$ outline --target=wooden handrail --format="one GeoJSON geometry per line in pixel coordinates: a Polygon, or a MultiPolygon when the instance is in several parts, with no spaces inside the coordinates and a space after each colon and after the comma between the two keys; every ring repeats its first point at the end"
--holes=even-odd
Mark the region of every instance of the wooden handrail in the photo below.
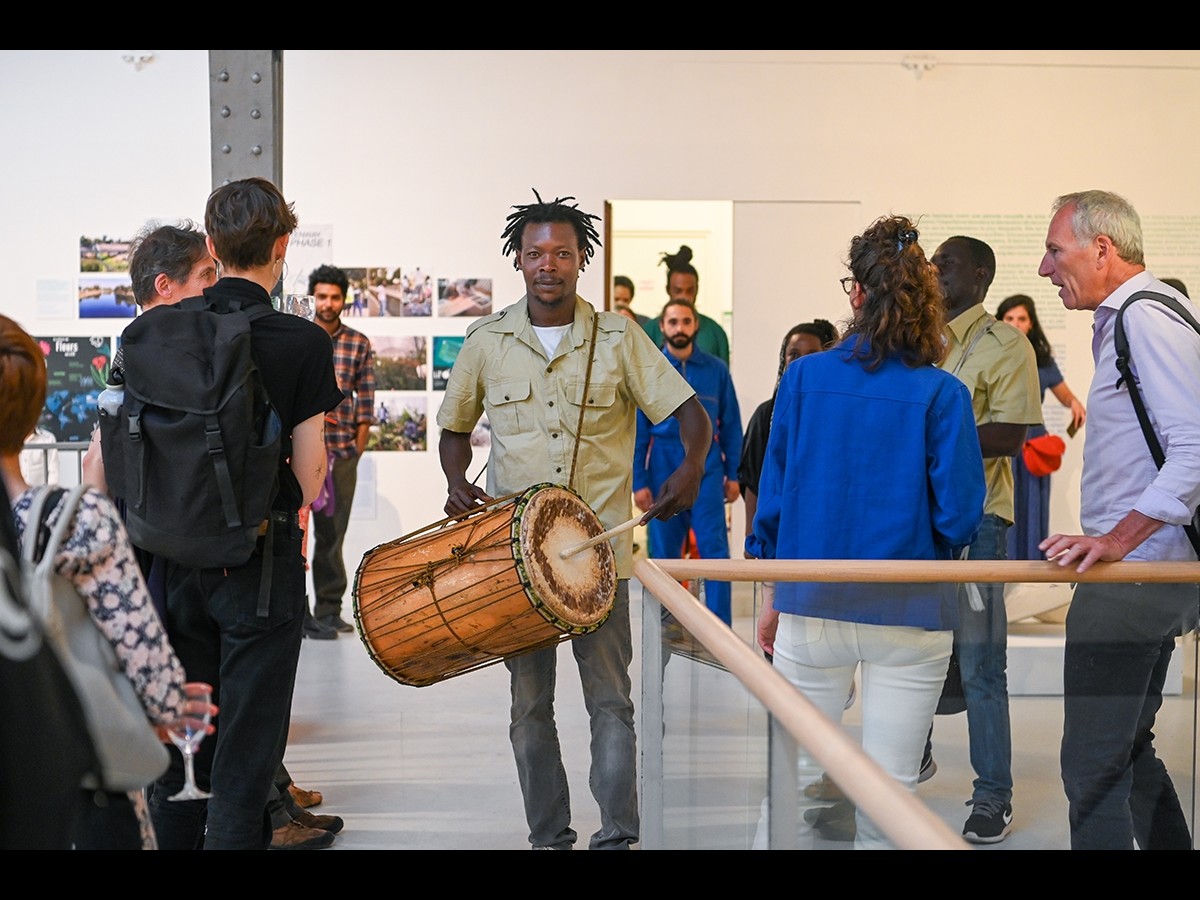
{"type": "Polygon", "coordinates": [[[1200,562],[1098,562],[1082,574],[1051,561],[993,560],[933,561],[894,560],[678,560],[654,559],[654,563],[666,574],[679,579],[707,579],[725,581],[892,582],[925,583],[951,582],[1068,583],[1097,582],[1120,583],[1200,583],[1200,562]]]}
{"type": "Polygon", "coordinates": [[[1081,574],[1051,561],[968,560],[939,562],[896,560],[640,560],[634,574],[693,636],[699,640],[750,691],[801,746],[815,759],[852,800],[901,849],[970,849],[967,844],[913,795],[901,788],[838,724],[832,721],[674,579],[706,579],[728,581],[888,582],[932,583],[965,582],[1046,583],[1200,583],[1200,562],[1135,562],[1097,563],[1081,574]]]}
{"type": "MultiPolygon", "coordinates": [[[[970,849],[966,843],[914,795],[905,790],[874,761],[848,733],[822,713],[807,698],[665,571],[664,561],[640,560],[633,571],[643,586],[650,590],[688,632],[701,642],[744,685],[878,827],[901,849],[970,849]]],[[[750,575],[731,579],[728,567],[721,572],[722,580],[756,580],[750,575]]],[[[692,560],[684,577],[698,577],[692,560]]]]}

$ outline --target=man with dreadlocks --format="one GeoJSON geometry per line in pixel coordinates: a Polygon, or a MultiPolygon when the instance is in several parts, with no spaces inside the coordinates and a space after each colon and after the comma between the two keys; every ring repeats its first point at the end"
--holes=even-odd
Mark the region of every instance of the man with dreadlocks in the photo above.
{"type": "MultiPolygon", "coordinates": [[[[618,313],[599,312],[575,293],[578,278],[600,242],[592,221],[599,217],[580,211],[572,196],[544,202],[535,190],[536,203],[516,206],[507,219],[503,248],[525,280],[526,295],[512,305],[472,325],[451,372],[437,422],[442,429],[439,451],[448,486],[447,515],[459,516],[492,499],[545,482],[571,485],[595,511],[606,530],[631,517],[632,465],[636,410],[641,409],[655,423],[673,415],[679,422],[687,455],[641,520],[670,517],[691,506],[697,495],[712,434],[709,418],[690,387],[637,325],[618,313]],[[467,469],[473,455],[469,435],[484,411],[491,422],[492,438],[486,492],[467,481],[467,469]],[[580,404],[586,395],[588,404],[581,421],[580,404]]],[[[617,598],[608,620],[600,628],[571,642],[590,718],[592,755],[589,784],[600,809],[602,827],[591,836],[589,849],[626,849],[639,840],[634,715],[629,672],[632,656],[628,588],[633,560],[629,531],[614,539],[618,578],[617,598]]],[[[578,835],[571,827],[569,791],[553,711],[557,650],[554,646],[506,659],[512,694],[510,734],[534,849],[572,849],[578,835]]]]}

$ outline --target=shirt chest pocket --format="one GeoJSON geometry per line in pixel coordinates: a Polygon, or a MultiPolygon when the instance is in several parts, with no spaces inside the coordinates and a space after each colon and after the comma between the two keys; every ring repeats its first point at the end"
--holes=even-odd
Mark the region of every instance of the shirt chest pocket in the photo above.
{"type": "Polygon", "coordinates": [[[617,383],[593,382],[587,386],[586,397],[584,393],[584,382],[580,380],[568,383],[567,397],[572,409],[572,428],[577,420],[581,403],[585,403],[586,409],[584,419],[584,433],[599,433],[610,424],[611,418],[620,416],[617,383]]]}
{"type": "Polygon", "coordinates": [[[513,435],[534,429],[535,423],[531,399],[531,382],[526,379],[495,382],[488,385],[485,405],[492,430],[501,435],[513,435]]]}

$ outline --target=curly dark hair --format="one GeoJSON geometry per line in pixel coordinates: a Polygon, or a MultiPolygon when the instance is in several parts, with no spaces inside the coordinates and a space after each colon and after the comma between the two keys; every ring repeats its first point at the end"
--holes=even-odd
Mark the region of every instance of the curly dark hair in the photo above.
{"type": "Polygon", "coordinates": [[[811,335],[819,341],[822,349],[827,349],[839,340],[839,334],[835,326],[827,320],[818,319],[811,322],[801,323],[794,326],[786,333],[782,341],[779,356],[779,362],[776,382],[778,386],[786,368],[787,347],[793,337],[799,334],[811,335]]]}
{"type": "Polygon", "coordinates": [[[1040,324],[1033,299],[1027,295],[1017,294],[1008,297],[997,307],[996,318],[1002,321],[1006,313],[1017,307],[1023,307],[1029,316],[1031,327],[1028,337],[1035,351],[1036,363],[1039,368],[1043,367],[1051,362],[1053,358],[1052,348],[1040,324]]]}
{"type": "Polygon", "coordinates": [[[505,241],[502,250],[505,256],[514,255],[514,268],[519,268],[520,262],[518,257],[525,228],[528,224],[561,223],[570,224],[576,232],[579,249],[583,252],[585,264],[594,256],[596,245],[601,245],[598,233],[592,221],[601,219],[597,215],[586,213],[578,209],[578,204],[566,205],[577,198],[572,196],[557,198],[549,202],[543,201],[536,189],[532,190],[538,202],[531,204],[512,206],[515,211],[505,218],[508,223],[501,236],[505,241]]]}
{"type": "Polygon", "coordinates": [[[338,286],[341,290],[344,299],[349,295],[349,279],[347,273],[341,268],[328,264],[323,264],[310,272],[308,282],[308,293],[313,294],[317,284],[322,283],[338,286]]]}
{"type": "Polygon", "coordinates": [[[919,233],[911,220],[902,216],[887,216],[878,219],[860,235],[851,239],[847,266],[866,297],[845,334],[861,338],[852,352],[868,370],[876,368],[887,357],[898,356],[910,367],[939,363],[946,353],[943,337],[945,310],[936,272],[918,243],[919,233]]]}

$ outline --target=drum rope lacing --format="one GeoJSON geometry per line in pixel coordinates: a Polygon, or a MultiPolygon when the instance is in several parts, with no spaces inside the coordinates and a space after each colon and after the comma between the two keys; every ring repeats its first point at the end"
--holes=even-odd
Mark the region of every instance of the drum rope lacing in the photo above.
{"type": "MultiPolygon", "coordinates": [[[[472,523],[464,543],[451,546],[449,555],[439,559],[426,561],[414,576],[413,571],[403,572],[391,579],[396,586],[406,582],[418,589],[423,588],[429,591],[432,611],[448,632],[465,648],[473,652],[486,652],[482,642],[486,642],[492,635],[487,632],[481,633],[473,641],[464,636],[448,616],[446,610],[449,600],[465,589],[442,596],[435,588],[439,574],[462,563],[466,555],[509,546],[506,523],[502,521],[496,526],[481,531],[479,523],[472,523]]],[[[411,535],[401,538],[392,543],[403,543],[416,535],[442,526],[447,523],[437,523],[411,535]]],[[[515,494],[489,502],[488,506],[498,506],[521,495],[515,494]]],[[[502,595],[496,597],[492,602],[498,605],[506,597],[502,595]]],[[[385,579],[380,585],[388,584],[385,579]]]]}
{"type": "MultiPolygon", "coordinates": [[[[540,571],[535,557],[527,557],[517,536],[549,516],[564,499],[549,500],[542,490],[572,494],[580,509],[588,509],[576,492],[547,482],[488,502],[470,514],[449,518],[382,545],[367,554],[355,578],[356,618],[363,623],[363,638],[375,663],[388,675],[401,683],[422,686],[493,664],[513,653],[551,647],[570,637],[595,630],[607,617],[607,611],[593,622],[571,617],[540,595],[536,576],[540,571]],[[416,598],[416,591],[426,598],[411,608],[415,615],[371,621],[371,617],[409,596],[416,598]],[[477,592],[483,581],[465,582],[449,573],[460,565],[471,571],[480,566],[491,586],[483,598],[477,592]],[[373,558],[369,600],[359,592],[368,558],[373,558]],[[507,616],[510,603],[519,596],[524,602],[520,608],[537,616],[507,616]],[[384,562],[401,551],[406,555],[407,563],[384,562]],[[498,610],[494,623],[481,613],[490,609],[498,610]],[[512,515],[499,516],[500,508],[512,506],[512,515]],[[429,664],[456,666],[440,672],[429,664]],[[482,519],[474,517],[485,508],[493,511],[482,519]],[[406,657],[404,647],[421,647],[406,657]],[[456,523],[450,537],[443,526],[456,523]],[[533,506],[543,511],[530,519],[533,506]],[[545,634],[547,623],[557,631],[545,634]]],[[[588,530],[601,528],[599,521],[592,521],[588,530]]]]}

